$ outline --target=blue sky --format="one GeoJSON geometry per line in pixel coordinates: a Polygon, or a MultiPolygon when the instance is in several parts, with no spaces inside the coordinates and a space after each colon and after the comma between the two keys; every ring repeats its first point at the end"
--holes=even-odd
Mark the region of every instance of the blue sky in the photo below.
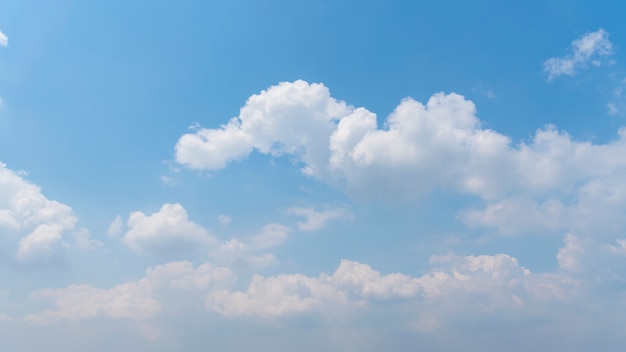
{"type": "Polygon", "coordinates": [[[626,75],[624,7],[617,1],[583,2],[555,1],[510,4],[494,1],[341,1],[233,1],[226,3],[203,1],[52,1],[0,1],[0,341],[11,350],[108,351],[155,350],[368,351],[443,350],[619,350],[624,343],[626,270],[626,75]]]}

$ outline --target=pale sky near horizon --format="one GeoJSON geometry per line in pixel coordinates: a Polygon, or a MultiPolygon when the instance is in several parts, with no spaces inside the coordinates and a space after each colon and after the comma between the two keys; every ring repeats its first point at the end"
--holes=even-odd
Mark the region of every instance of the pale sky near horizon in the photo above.
{"type": "Polygon", "coordinates": [[[626,5],[616,1],[552,1],[504,4],[498,1],[179,1],[0,1],[0,346],[7,351],[310,351],[480,351],[619,351],[626,341],[626,26],[623,22],[626,5]]]}

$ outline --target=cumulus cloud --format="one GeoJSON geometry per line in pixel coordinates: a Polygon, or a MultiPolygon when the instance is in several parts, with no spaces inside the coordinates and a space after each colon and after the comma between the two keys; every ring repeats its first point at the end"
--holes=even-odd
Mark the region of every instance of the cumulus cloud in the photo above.
{"type": "Polygon", "coordinates": [[[5,250],[12,247],[16,248],[15,254],[6,254],[19,266],[30,268],[40,268],[48,266],[53,266],[65,263],[65,254],[72,247],[79,249],[93,248],[98,242],[91,240],[86,229],[75,229],[77,218],[69,206],[56,201],[47,199],[42,193],[40,188],[24,179],[24,173],[15,172],[7,168],[5,164],[0,163],[0,228],[2,232],[0,239],[5,250]],[[68,238],[67,234],[73,234],[74,242],[68,238]],[[90,242],[93,246],[83,246],[90,242]]]}
{"type": "Polygon", "coordinates": [[[21,239],[18,245],[18,250],[17,254],[18,260],[22,263],[26,263],[44,265],[48,263],[62,263],[64,260],[64,251],[70,246],[62,241],[62,237],[63,227],[58,224],[43,224],[36,227],[32,233],[21,239]]]}
{"type": "Polygon", "coordinates": [[[162,310],[162,304],[159,300],[159,295],[162,295],[164,290],[171,289],[187,291],[194,290],[207,290],[212,287],[219,287],[224,284],[231,284],[234,280],[234,275],[228,268],[214,267],[209,264],[204,264],[194,267],[189,261],[169,263],[148,268],[145,277],[135,282],[130,282],[118,285],[108,289],[97,288],[90,285],[71,285],[65,288],[55,289],[47,289],[36,291],[31,295],[32,299],[53,301],[56,309],[44,311],[40,313],[26,316],[23,320],[35,324],[53,324],[59,321],[78,321],[96,318],[144,320],[152,318],[162,310]]]}
{"type": "Polygon", "coordinates": [[[578,70],[585,67],[590,63],[597,66],[601,65],[600,58],[612,55],[612,43],[608,40],[609,33],[602,29],[596,31],[587,33],[572,42],[569,53],[563,57],[556,57],[546,60],[543,65],[545,71],[548,75],[548,80],[550,81],[562,75],[570,76],[574,76],[578,70]]]}
{"type": "Polygon", "coordinates": [[[79,321],[93,319],[122,319],[148,323],[155,322],[161,312],[184,305],[187,320],[198,314],[216,319],[240,317],[275,320],[299,317],[317,317],[329,321],[357,319],[364,313],[371,317],[380,313],[395,324],[424,332],[447,331],[463,324],[476,328],[477,324],[512,323],[519,327],[526,323],[538,329],[562,324],[565,310],[569,316],[586,321],[590,314],[601,315],[613,308],[611,304],[622,301],[621,285],[626,282],[623,274],[626,255],[626,240],[620,239],[611,244],[595,242],[571,234],[566,236],[557,256],[559,266],[555,271],[543,273],[532,272],[520,264],[517,259],[506,254],[461,256],[453,253],[431,257],[429,270],[423,276],[400,273],[381,273],[367,264],[343,259],[333,272],[312,276],[297,273],[268,276],[254,275],[249,282],[240,282],[231,269],[206,263],[195,266],[187,261],[173,262],[148,268],[143,278],[108,288],[98,288],[88,285],[71,285],[64,288],[38,290],[31,295],[33,300],[52,301],[53,308],[25,316],[24,321],[34,324],[54,324],[61,321],[79,321]],[[596,305],[590,312],[585,303],[595,300],[608,303],[604,306],[596,305]],[[197,312],[198,305],[204,305],[206,312],[197,312]]]}
{"type": "Polygon", "coordinates": [[[287,212],[292,215],[304,217],[306,221],[297,223],[300,231],[315,231],[324,228],[328,220],[347,218],[350,216],[348,211],[343,208],[325,209],[317,212],[314,208],[292,207],[287,212]]]}
{"type": "MultiPolygon", "coordinates": [[[[425,105],[410,98],[404,99],[388,117],[383,128],[378,128],[376,115],[364,108],[356,108],[334,99],[323,85],[297,81],[281,83],[251,97],[238,116],[225,127],[213,130],[201,129],[182,137],[177,144],[177,161],[189,167],[216,170],[226,166],[229,161],[243,158],[255,149],[262,153],[295,155],[303,164],[302,170],[305,174],[345,191],[356,199],[415,200],[436,189],[477,196],[485,202],[484,207],[465,210],[460,213],[460,218],[471,227],[494,227],[500,234],[511,235],[537,232],[561,234],[570,231],[612,236],[626,227],[626,189],[622,180],[626,178],[626,129],[619,129],[615,139],[602,144],[575,138],[551,125],[538,129],[529,140],[514,144],[508,136],[483,128],[472,102],[457,94],[435,93],[425,105]],[[216,153],[213,148],[244,133],[247,139],[264,141],[263,147],[248,148],[244,154],[216,153]],[[201,151],[186,154],[188,138],[208,146],[201,151]],[[220,164],[201,162],[206,158],[225,158],[220,164]],[[202,138],[219,133],[219,138],[202,138]],[[246,127],[252,120],[255,127],[246,127]]],[[[339,215],[301,208],[290,210],[295,215],[306,216],[308,220],[299,224],[300,230],[312,230],[320,227],[329,216],[339,215]]],[[[575,47],[583,56],[596,51],[606,33],[601,31],[576,42],[575,47]]]]}
{"type": "MultiPolygon", "coordinates": [[[[275,223],[266,224],[258,233],[242,238],[233,238],[226,240],[219,240],[204,227],[190,220],[185,209],[182,205],[165,203],[158,212],[148,215],[140,211],[131,212],[126,225],[127,231],[121,239],[124,244],[141,253],[147,253],[159,256],[167,256],[192,252],[206,253],[212,260],[221,264],[238,267],[261,268],[277,264],[278,260],[273,254],[266,251],[281,244],[288,238],[291,231],[289,227],[275,223]]],[[[117,230],[119,216],[110,226],[117,230]]]]}
{"type": "Polygon", "coordinates": [[[8,44],[8,38],[1,30],[0,32],[0,46],[7,46],[8,44]]]}
{"type": "Polygon", "coordinates": [[[520,266],[515,258],[502,254],[492,256],[485,255],[461,257],[454,255],[433,258],[431,262],[439,267],[430,273],[418,278],[398,273],[384,275],[365,264],[343,259],[336,271],[331,275],[323,274],[317,277],[309,277],[301,274],[281,275],[266,278],[256,274],[246,291],[214,290],[207,295],[207,308],[227,316],[247,315],[272,318],[303,313],[330,314],[340,307],[364,307],[374,303],[395,300],[415,303],[423,307],[435,304],[457,304],[470,295],[481,297],[481,301],[488,302],[488,310],[495,306],[508,307],[520,307],[528,302],[566,298],[568,289],[561,278],[535,274],[520,266]]]}
{"type": "Polygon", "coordinates": [[[576,147],[576,151],[569,153],[569,165],[556,166],[554,162],[549,165],[554,168],[562,168],[562,175],[555,178],[562,181],[561,187],[535,194],[519,190],[516,194],[503,199],[489,202],[484,208],[460,211],[461,219],[471,227],[483,226],[496,228],[500,234],[511,235],[534,233],[554,233],[573,232],[601,238],[609,238],[621,234],[626,228],[626,185],[623,181],[626,177],[626,170],[622,153],[626,152],[623,137],[617,142],[601,146],[576,147]],[[589,170],[582,170],[583,165],[588,165],[589,170]]]}
{"type": "MultiPolygon", "coordinates": [[[[218,129],[200,129],[181,137],[176,146],[176,161],[191,168],[215,170],[225,167],[229,161],[242,159],[254,150],[275,155],[286,154],[297,155],[304,164],[302,171],[308,175],[346,188],[354,193],[370,192],[374,194],[394,196],[423,193],[437,186],[446,186],[451,183],[468,183],[464,187],[480,193],[488,180],[481,179],[484,166],[506,160],[509,139],[492,131],[481,129],[473,104],[457,94],[435,94],[425,106],[411,99],[404,99],[387,121],[385,129],[378,129],[375,115],[363,108],[353,108],[331,97],[328,89],[321,84],[309,84],[303,81],[281,83],[251,97],[241,110],[240,115],[218,129]],[[469,158],[470,164],[464,167],[469,158]]],[[[502,169],[493,165],[492,169],[502,169]]]]}
{"type": "Polygon", "coordinates": [[[619,138],[606,144],[596,144],[586,141],[575,141],[567,133],[549,125],[537,130],[530,141],[513,145],[510,138],[495,131],[482,128],[474,104],[458,94],[436,94],[424,105],[410,98],[404,99],[387,119],[384,128],[378,128],[376,116],[364,108],[353,108],[331,97],[324,85],[297,81],[292,83],[284,82],[250,98],[239,115],[228,126],[217,129],[202,129],[182,136],[176,147],[177,161],[189,167],[214,170],[225,167],[228,161],[243,158],[255,149],[262,153],[291,154],[298,156],[304,165],[303,173],[343,189],[355,197],[396,199],[418,197],[435,189],[443,189],[476,195],[487,200],[501,200],[512,194],[524,192],[532,197],[558,192],[569,192],[595,179],[615,177],[621,173],[626,162],[621,156],[626,149],[626,132],[619,129],[619,138]],[[258,147],[246,149],[245,153],[217,152],[240,137],[243,133],[247,139],[264,141],[258,147]],[[190,144],[190,140],[205,146],[199,149],[190,144]],[[224,159],[220,163],[205,162],[216,158],[224,159]],[[246,127],[253,121],[255,128],[246,127]]]}
{"type": "Polygon", "coordinates": [[[110,289],[101,289],[86,285],[74,285],[61,289],[47,289],[33,293],[33,298],[54,300],[57,310],[49,310],[38,314],[26,316],[25,320],[32,323],[39,324],[51,323],[62,320],[77,321],[96,317],[146,319],[157,313],[160,309],[160,303],[153,297],[146,281],[141,282],[122,284],[110,289]]]}
{"type": "Polygon", "coordinates": [[[132,212],[129,216],[127,223],[128,230],[122,238],[123,242],[138,252],[148,253],[158,255],[165,255],[196,250],[206,249],[210,246],[216,244],[217,240],[203,227],[189,220],[186,210],[179,204],[173,204],[165,203],[158,212],[148,215],[140,211],[132,212]]]}
{"type": "Polygon", "coordinates": [[[280,84],[249,98],[239,115],[217,129],[207,129],[201,128],[180,138],[176,147],[176,161],[195,169],[203,169],[216,170],[225,167],[228,162],[244,158],[254,150],[275,155],[286,153],[293,154],[302,150],[302,159],[312,167],[327,158],[324,139],[334,129],[335,121],[348,113],[350,109],[346,104],[331,98],[328,90],[323,84],[309,84],[303,81],[280,84]]]}

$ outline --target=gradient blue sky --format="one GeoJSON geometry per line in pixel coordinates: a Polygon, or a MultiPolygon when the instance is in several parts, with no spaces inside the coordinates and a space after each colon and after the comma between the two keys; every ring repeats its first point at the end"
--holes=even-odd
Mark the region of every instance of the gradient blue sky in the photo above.
{"type": "Polygon", "coordinates": [[[204,351],[208,350],[259,351],[552,350],[621,350],[626,336],[626,129],[626,27],[623,22],[626,5],[616,1],[556,1],[508,3],[497,1],[178,1],[0,1],[0,340],[7,350],[104,351],[204,351]]]}

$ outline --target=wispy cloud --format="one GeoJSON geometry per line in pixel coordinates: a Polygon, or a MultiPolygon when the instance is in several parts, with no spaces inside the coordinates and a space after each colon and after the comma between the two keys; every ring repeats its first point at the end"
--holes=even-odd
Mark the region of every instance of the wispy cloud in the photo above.
{"type": "Polygon", "coordinates": [[[0,32],[0,46],[7,46],[8,44],[8,38],[1,30],[0,32]]]}
{"type": "Polygon", "coordinates": [[[548,75],[548,82],[563,75],[573,76],[577,73],[579,69],[586,67],[590,63],[595,66],[600,66],[602,63],[601,58],[612,55],[612,43],[608,40],[609,33],[602,29],[596,31],[587,33],[572,42],[568,54],[562,57],[554,57],[547,60],[543,63],[544,70],[548,75]]]}
{"type": "Polygon", "coordinates": [[[288,210],[288,213],[292,215],[304,217],[306,221],[297,223],[300,231],[315,231],[324,228],[327,221],[334,219],[349,218],[350,216],[349,212],[344,208],[326,209],[321,211],[317,211],[313,208],[293,207],[288,210]]]}

